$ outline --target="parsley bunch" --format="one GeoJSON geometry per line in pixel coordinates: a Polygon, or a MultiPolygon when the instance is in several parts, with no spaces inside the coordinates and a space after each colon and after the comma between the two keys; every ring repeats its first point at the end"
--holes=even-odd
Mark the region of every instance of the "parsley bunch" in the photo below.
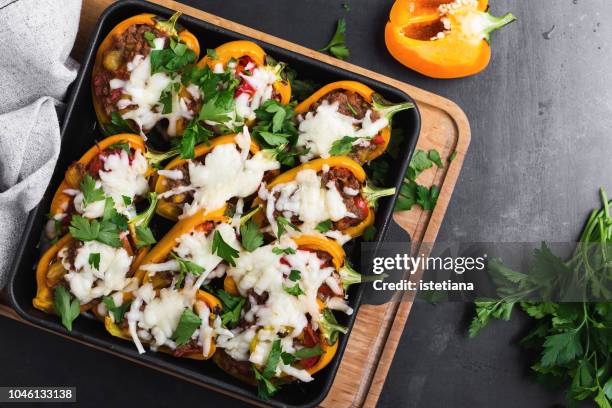
{"type": "Polygon", "coordinates": [[[543,299],[549,299],[555,294],[573,294],[585,299],[590,295],[597,299],[610,300],[612,280],[607,252],[612,241],[612,218],[606,193],[601,189],[603,208],[591,213],[572,258],[565,262],[551,252],[544,243],[535,253],[535,260],[530,266],[528,274],[512,270],[497,260],[490,261],[489,270],[496,285],[500,300],[482,299],[476,301],[476,313],[468,332],[472,338],[493,319],[509,320],[516,305],[534,321],[535,327],[519,344],[539,351],[539,358],[531,367],[539,381],[555,385],[567,385],[566,397],[570,404],[590,398],[601,408],[610,408],[612,399],[612,304],[608,302],[583,302],[560,303],[549,301],[534,302],[525,300],[528,295],[538,294],[543,299]]]}

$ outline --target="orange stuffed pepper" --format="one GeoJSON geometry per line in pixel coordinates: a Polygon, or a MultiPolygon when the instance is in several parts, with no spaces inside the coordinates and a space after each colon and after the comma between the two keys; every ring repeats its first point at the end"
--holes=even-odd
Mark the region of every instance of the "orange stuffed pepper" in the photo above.
{"type": "Polygon", "coordinates": [[[141,14],[127,19],[115,26],[98,47],[92,74],[92,91],[94,108],[99,122],[104,132],[108,134],[127,132],[147,135],[156,127],[164,137],[182,135],[187,124],[198,111],[201,98],[199,88],[192,86],[184,86],[181,81],[181,75],[187,66],[196,62],[200,51],[200,46],[194,35],[177,24],[180,13],[176,13],[168,21],[152,14],[141,14]]]}
{"type": "Polygon", "coordinates": [[[391,124],[393,115],[404,110],[414,108],[414,104],[408,102],[396,104],[390,104],[366,85],[355,81],[339,81],[324,86],[298,105],[294,110],[298,114],[299,132],[297,147],[304,149],[308,149],[308,153],[300,157],[303,162],[318,157],[325,157],[341,155],[347,155],[362,163],[373,160],[385,152],[389,144],[391,136],[391,124]]]}

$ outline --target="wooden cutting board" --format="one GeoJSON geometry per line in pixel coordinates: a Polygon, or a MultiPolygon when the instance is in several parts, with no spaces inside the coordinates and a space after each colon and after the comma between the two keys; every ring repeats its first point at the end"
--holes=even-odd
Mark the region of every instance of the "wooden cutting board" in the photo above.
{"type": "MultiPolygon", "coordinates": [[[[419,184],[440,186],[440,195],[435,209],[429,213],[418,208],[395,214],[395,221],[411,235],[413,243],[412,251],[417,251],[419,242],[433,243],[436,239],[470,143],[470,128],[466,115],[458,106],[449,100],[421,89],[301,46],[185,5],[169,0],[153,0],[153,2],[259,40],[276,45],[372,78],[403,90],[416,101],[420,110],[422,123],[417,148],[424,150],[437,149],[446,165],[442,170],[435,166],[419,175],[419,184]],[[451,163],[447,160],[454,151],[457,155],[451,163]]],[[[413,303],[406,297],[378,306],[368,305],[361,306],[338,372],[329,395],[321,405],[326,408],[359,406],[374,407],[379,397],[413,303]]],[[[80,29],[72,55],[77,61],[83,56],[98,17],[115,0],[84,0],[81,15],[80,29]]],[[[14,311],[5,305],[0,304],[0,314],[17,320],[21,320],[14,311]]]]}

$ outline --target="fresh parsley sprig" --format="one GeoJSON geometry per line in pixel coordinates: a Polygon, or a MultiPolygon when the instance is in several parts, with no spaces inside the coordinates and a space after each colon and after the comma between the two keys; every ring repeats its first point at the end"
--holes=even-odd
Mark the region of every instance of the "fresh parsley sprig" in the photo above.
{"type": "Polygon", "coordinates": [[[323,48],[318,51],[324,52],[328,52],[335,57],[339,59],[345,60],[350,57],[350,52],[346,44],[345,38],[346,28],[346,22],[343,17],[338,20],[336,30],[332,38],[328,44],[323,48]]]}

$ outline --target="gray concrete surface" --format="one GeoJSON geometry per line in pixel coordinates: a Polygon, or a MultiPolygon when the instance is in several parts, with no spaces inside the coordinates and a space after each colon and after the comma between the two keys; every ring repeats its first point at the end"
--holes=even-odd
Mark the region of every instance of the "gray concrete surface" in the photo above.
{"type": "MultiPolygon", "coordinates": [[[[612,92],[610,63],[612,59],[612,26],[607,18],[612,14],[612,2],[605,0],[497,0],[491,5],[494,15],[512,10],[520,21],[492,36],[493,58],[487,71],[473,78],[445,81],[428,79],[403,68],[387,54],[381,35],[392,0],[348,0],[351,10],[344,11],[341,0],[304,0],[297,2],[282,0],[193,0],[186,3],[315,49],[323,46],[332,35],[337,17],[346,16],[348,27],[348,40],[353,62],[454,99],[466,111],[472,126],[472,144],[440,235],[440,240],[496,241],[575,240],[589,211],[598,204],[597,190],[601,185],[612,190],[611,131],[612,92]]],[[[562,395],[533,384],[528,375],[529,358],[514,343],[525,330],[524,320],[495,324],[475,340],[466,339],[466,323],[471,312],[469,305],[455,304],[439,305],[417,304],[413,309],[381,398],[380,407],[548,407],[563,401],[562,395]]],[[[151,406],[164,406],[172,403],[189,404],[197,401],[234,406],[235,402],[105,355],[2,319],[0,323],[0,349],[16,353],[0,353],[0,366],[11,368],[0,372],[0,384],[41,384],[52,378],[58,383],[78,383],[82,405],[123,403],[144,396],[151,406]],[[70,370],[57,369],[70,362],[70,370]]]]}

